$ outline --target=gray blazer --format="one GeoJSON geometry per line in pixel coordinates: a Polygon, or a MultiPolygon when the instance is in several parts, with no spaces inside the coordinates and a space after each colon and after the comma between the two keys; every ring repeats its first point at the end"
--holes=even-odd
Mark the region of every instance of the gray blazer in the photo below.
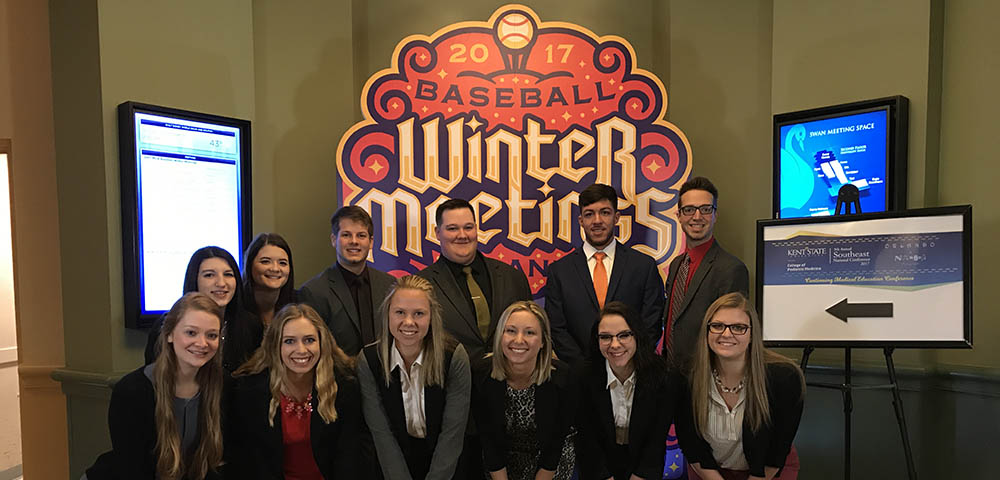
{"type": "MultiPolygon", "coordinates": [[[[693,353],[696,343],[703,335],[701,328],[703,318],[708,308],[716,299],[728,293],[739,292],[748,296],[749,280],[748,269],[741,260],[725,251],[716,240],[709,249],[689,283],[684,298],[679,307],[679,311],[671,332],[671,352],[664,348],[663,353],[671,358],[672,364],[685,370],[693,353]]],[[[667,317],[670,308],[669,300],[682,256],[677,256],[671,262],[665,288],[667,304],[664,310],[664,322],[668,321],[667,317]]]]}
{"type": "MultiPolygon", "coordinates": [[[[339,347],[351,356],[357,355],[363,347],[360,326],[360,317],[349,287],[337,265],[333,264],[301,286],[298,300],[313,307],[329,327],[339,347]]],[[[378,319],[379,308],[395,278],[368,265],[367,267],[371,286],[372,309],[374,320],[373,331],[377,335],[381,328],[378,319]]]]}
{"type": "MultiPolygon", "coordinates": [[[[426,480],[449,480],[453,477],[463,448],[464,434],[469,416],[471,389],[471,377],[469,359],[463,347],[459,343],[451,355],[444,387],[424,387],[424,397],[427,439],[432,444],[433,454],[426,480]]],[[[385,479],[412,480],[404,454],[404,445],[400,445],[407,440],[406,422],[400,382],[398,373],[393,375],[387,387],[384,382],[381,361],[377,358],[377,343],[365,348],[358,362],[358,374],[362,396],[362,411],[373,438],[381,470],[385,479]]]]}
{"type": "Polygon", "coordinates": [[[471,361],[484,357],[492,349],[493,333],[499,317],[508,306],[516,301],[533,299],[530,288],[524,274],[507,264],[484,256],[492,287],[492,292],[483,292],[492,296],[490,334],[488,338],[483,338],[478,328],[475,313],[464,296],[443,255],[434,263],[416,274],[432,282],[442,308],[444,328],[464,346],[471,361]]]}

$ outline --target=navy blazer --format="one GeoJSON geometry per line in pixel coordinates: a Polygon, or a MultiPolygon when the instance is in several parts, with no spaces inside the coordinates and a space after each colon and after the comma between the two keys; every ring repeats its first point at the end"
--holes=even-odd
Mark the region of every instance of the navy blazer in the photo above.
{"type": "MultiPolygon", "coordinates": [[[[581,246],[548,267],[545,291],[545,309],[550,321],[554,348],[560,359],[571,363],[581,361],[591,350],[591,336],[593,324],[598,320],[599,306],[586,257],[581,246]]],[[[660,336],[665,301],[662,280],[655,261],[652,257],[618,242],[615,248],[615,257],[609,280],[605,302],[622,301],[639,316],[647,336],[654,341],[660,336]]]]}
{"type": "MultiPolygon", "coordinates": [[[[229,398],[230,421],[226,429],[227,458],[231,460],[226,467],[226,478],[251,479],[284,479],[283,453],[284,449],[280,407],[275,413],[273,427],[268,424],[269,407],[271,399],[268,369],[260,373],[235,379],[232,393],[229,398]]],[[[310,440],[316,464],[325,479],[362,478],[361,472],[371,471],[361,455],[359,439],[363,432],[360,392],[357,380],[338,371],[335,406],[338,415],[337,420],[328,424],[324,422],[318,411],[318,399],[314,388],[312,401],[313,409],[310,426],[310,440]]]]}
{"type": "MultiPolygon", "coordinates": [[[[360,316],[349,287],[336,262],[302,285],[299,294],[299,300],[313,307],[328,326],[339,347],[350,356],[356,356],[364,346],[361,337],[360,316]]],[[[379,309],[389,289],[395,281],[394,277],[367,265],[371,291],[373,322],[373,331],[377,337],[381,324],[378,320],[379,309]]]]}
{"type": "MultiPolygon", "coordinates": [[[[737,291],[747,297],[749,286],[748,270],[741,260],[725,251],[715,240],[691,278],[681,305],[673,307],[679,309],[671,331],[670,347],[662,349],[664,353],[680,371],[687,371],[697,341],[703,341],[704,333],[701,328],[705,313],[713,302],[723,295],[737,291]]],[[[665,286],[666,298],[670,298],[682,256],[677,256],[671,261],[665,286]]],[[[671,307],[668,300],[667,306],[664,310],[664,327],[671,307]]]]}
{"type": "MultiPolygon", "coordinates": [[[[742,438],[744,455],[749,465],[751,475],[764,477],[764,466],[779,468],[779,474],[790,451],[803,412],[804,394],[801,374],[795,365],[778,362],[767,364],[767,388],[771,422],[760,427],[756,432],[747,424],[748,418],[744,417],[742,438]]],[[[720,468],[712,453],[711,446],[695,431],[690,387],[685,383],[680,397],[676,428],[680,444],[688,463],[699,463],[702,468],[718,470],[720,468]]]]}
{"type": "Polygon", "coordinates": [[[499,317],[508,306],[517,301],[532,299],[532,294],[525,275],[508,264],[484,256],[493,292],[483,292],[487,295],[491,295],[491,312],[490,334],[486,339],[480,333],[476,317],[447,263],[443,255],[436,262],[416,274],[432,282],[442,309],[442,317],[444,326],[448,333],[464,346],[472,363],[483,357],[492,350],[493,334],[499,317]]]}
{"type": "MultiPolygon", "coordinates": [[[[556,360],[549,380],[535,387],[535,417],[540,454],[538,462],[539,468],[555,471],[558,466],[564,442],[574,423],[579,396],[578,373],[573,371],[566,363],[556,360]]],[[[474,367],[474,395],[473,410],[482,441],[484,465],[488,472],[499,471],[507,466],[509,443],[506,430],[506,382],[493,379],[490,375],[491,359],[484,359],[474,367]]]]}
{"type": "Polygon", "coordinates": [[[616,429],[605,362],[603,358],[588,365],[582,385],[581,403],[578,417],[577,460],[582,480],[596,479],[604,480],[610,477],[628,479],[633,474],[646,479],[658,479],[662,476],[668,431],[674,416],[674,387],[667,381],[665,368],[660,368],[641,377],[637,376],[629,422],[627,458],[620,458],[620,448],[616,443],[616,429]]]}

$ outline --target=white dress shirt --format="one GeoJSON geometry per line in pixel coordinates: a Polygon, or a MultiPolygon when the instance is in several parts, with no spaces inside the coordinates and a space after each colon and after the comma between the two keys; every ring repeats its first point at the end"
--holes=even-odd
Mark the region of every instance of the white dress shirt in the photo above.
{"type": "Polygon", "coordinates": [[[616,439],[616,443],[620,445],[626,445],[628,441],[629,424],[633,401],[636,376],[634,371],[624,382],[620,382],[613,372],[608,361],[606,359],[606,366],[608,382],[607,387],[610,393],[611,401],[615,424],[616,439]]]}
{"type": "Polygon", "coordinates": [[[587,259],[588,267],[592,281],[597,260],[594,256],[595,252],[602,251],[606,254],[606,256],[603,261],[608,276],[608,280],[607,284],[610,285],[610,278],[614,262],[616,246],[616,240],[612,239],[612,241],[602,250],[597,249],[584,239],[583,246],[583,251],[587,259]]]}
{"type": "Polygon", "coordinates": [[[709,405],[707,428],[703,438],[712,448],[713,456],[721,468],[736,470],[749,470],[749,466],[744,454],[742,440],[745,405],[745,389],[741,389],[736,405],[730,410],[715,384],[711,389],[711,401],[709,405]]]}
{"type": "Polygon", "coordinates": [[[391,349],[391,371],[398,368],[400,376],[404,410],[408,435],[418,438],[426,438],[426,426],[424,394],[422,371],[423,350],[411,365],[409,373],[405,368],[405,364],[395,345],[391,349]]]}

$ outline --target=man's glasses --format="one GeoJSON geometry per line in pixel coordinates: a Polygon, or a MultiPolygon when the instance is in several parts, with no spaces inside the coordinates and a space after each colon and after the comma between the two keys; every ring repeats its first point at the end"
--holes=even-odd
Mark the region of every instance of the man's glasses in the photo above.
{"type": "Polygon", "coordinates": [[[714,334],[723,334],[727,328],[728,328],[733,335],[745,335],[750,328],[750,326],[746,324],[727,324],[719,322],[712,322],[708,324],[708,331],[714,334]]]}
{"type": "Polygon", "coordinates": [[[613,338],[617,338],[620,343],[624,343],[634,338],[634,333],[630,330],[625,330],[613,335],[611,334],[602,333],[597,335],[598,340],[602,344],[610,344],[613,338]]]}
{"type": "Polygon", "coordinates": [[[717,206],[710,204],[705,204],[707,205],[693,206],[689,205],[680,207],[679,208],[681,215],[686,216],[692,216],[697,211],[706,216],[713,214],[716,210],[717,206]]]}

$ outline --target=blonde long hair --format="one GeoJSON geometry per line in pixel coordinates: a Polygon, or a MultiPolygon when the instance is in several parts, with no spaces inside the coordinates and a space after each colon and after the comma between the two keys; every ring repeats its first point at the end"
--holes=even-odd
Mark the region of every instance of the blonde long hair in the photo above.
{"type": "Polygon", "coordinates": [[[736,309],[746,314],[750,321],[750,339],[746,354],[745,378],[744,388],[746,393],[745,418],[752,429],[756,431],[763,425],[768,425],[772,422],[767,389],[767,365],[776,363],[787,364],[799,373],[800,382],[804,382],[801,372],[792,360],[768,349],[763,346],[761,323],[755,309],[740,292],[725,294],[710,305],[702,322],[702,337],[696,346],[690,374],[691,396],[696,429],[701,435],[707,428],[711,389],[716,388],[712,371],[716,367],[717,357],[708,345],[708,325],[719,311],[725,309],[736,309]]]}
{"type": "Polygon", "coordinates": [[[354,361],[339,348],[333,336],[324,322],[313,308],[305,304],[288,304],[280,310],[265,331],[261,346],[246,363],[233,373],[235,377],[256,374],[268,369],[271,395],[268,417],[269,425],[274,427],[274,418],[280,404],[282,386],[286,379],[286,368],[281,358],[281,341],[284,327],[288,322],[301,318],[308,320],[316,329],[320,338],[320,357],[315,367],[314,384],[317,394],[318,412],[326,424],[336,421],[338,416],[335,405],[338,389],[337,378],[354,378],[354,361]]]}
{"type": "Polygon", "coordinates": [[[541,327],[542,343],[531,378],[531,384],[540,385],[548,381],[554,368],[553,361],[554,357],[549,320],[544,310],[536,303],[532,301],[517,301],[509,306],[502,314],[498,320],[494,336],[492,358],[492,365],[491,378],[500,381],[506,380],[509,374],[509,364],[502,352],[502,337],[507,322],[512,314],[523,311],[530,313],[536,317],[541,327]]]}
{"type": "Polygon", "coordinates": [[[185,465],[174,409],[175,389],[178,367],[178,361],[174,348],[166,339],[173,333],[181,318],[190,311],[201,311],[212,315],[218,319],[221,333],[223,311],[213,299],[201,293],[192,292],[186,294],[176,301],[166,315],[157,342],[159,352],[153,368],[153,378],[155,401],[154,419],[156,430],[157,477],[171,480],[183,478],[202,479],[221,464],[223,451],[221,427],[221,401],[223,377],[222,362],[222,344],[210,360],[198,370],[195,377],[201,396],[198,412],[198,428],[200,440],[189,465],[185,465]]]}
{"type": "Polygon", "coordinates": [[[440,304],[437,299],[432,285],[427,279],[414,275],[409,275],[397,279],[388,292],[379,309],[381,328],[379,335],[378,355],[383,367],[383,377],[387,386],[391,377],[391,350],[393,338],[389,330],[389,310],[392,300],[397,292],[404,289],[416,290],[424,293],[429,302],[430,308],[430,319],[428,331],[422,342],[422,350],[424,357],[422,370],[423,382],[425,386],[439,385],[443,387],[445,383],[445,368],[444,363],[447,347],[450,342],[450,336],[444,331],[440,304]]]}

